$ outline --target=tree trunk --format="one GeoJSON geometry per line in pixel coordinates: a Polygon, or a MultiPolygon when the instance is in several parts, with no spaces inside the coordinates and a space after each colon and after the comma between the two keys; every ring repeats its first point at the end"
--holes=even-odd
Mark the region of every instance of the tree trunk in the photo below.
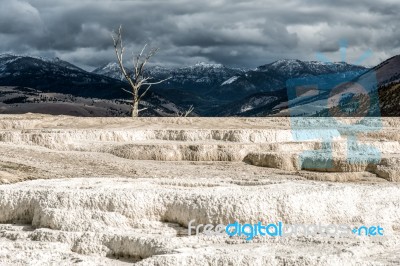
{"type": "Polygon", "coordinates": [[[133,103],[132,114],[132,118],[138,117],[139,115],[139,101],[136,99],[134,99],[133,103]]]}

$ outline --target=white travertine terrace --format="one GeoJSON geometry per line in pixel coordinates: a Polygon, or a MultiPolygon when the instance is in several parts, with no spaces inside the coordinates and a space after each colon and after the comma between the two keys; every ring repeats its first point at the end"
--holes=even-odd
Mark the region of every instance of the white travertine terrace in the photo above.
{"type": "Polygon", "coordinates": [[[297,141],[293,138],[289,118],[142,118],[135,120],[128,118],[81,118],[27,114],[23,115],[5,115],[0,118],[0,242],[0,264],[121,265],[136,263],[140,265],[398,265],[400,261],[399,249],[400,245],[400,118],[383,118],[383,129],[358,135],[358,143],[373,146],[381,152],[381,159],[376,163],[360,160],[356,163],[348,163],[346,156],[347,146],[346,135],[333,139],[333,165],[329,168],[313,169],[312,165],[328,158],[323,149],[319,156],[307,156],[308,164],[301,165],[299,158],[303,152],[323,148],[319,139],[297,141]],[[344,237],[309,236],[293,236],[284,238],[258,237],[247,243],[243,237],[188,235],[187,226],[193,218],[197,224],[215,224],[237,221],[255,223],[259,221],[310,224],[381,225],[385,230],[385,237],[348,236],[344,237]]]}

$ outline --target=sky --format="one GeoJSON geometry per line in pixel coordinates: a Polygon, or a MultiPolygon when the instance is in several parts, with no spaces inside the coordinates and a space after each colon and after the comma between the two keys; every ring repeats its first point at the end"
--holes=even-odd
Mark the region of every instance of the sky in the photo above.
{"type": "Polygon", "coordinates": [[[122,25],[127,58],[140,51],[145,43],[160,49],[157,55],[152,58],[152,63],[159,65],[182,66],[202,62],[223,64],[227,66],[253,68],[281,59],[317,60],[316,53],[322,53],[332,61],[342,61],[340,50],[340,41],[345,40],[348,44],[346,62],[353,63],[368,50],[372,51],[371,55],[362,65],[373,66],[392,56],[400,54],[400,0],[394,0],[278,0],[206,0],[202,1],[172,0],[0,0],[0,53],[11,53],[50,57],[58,57],[89,70],[115,60],[111,36],[111,31],[122,25]]]}

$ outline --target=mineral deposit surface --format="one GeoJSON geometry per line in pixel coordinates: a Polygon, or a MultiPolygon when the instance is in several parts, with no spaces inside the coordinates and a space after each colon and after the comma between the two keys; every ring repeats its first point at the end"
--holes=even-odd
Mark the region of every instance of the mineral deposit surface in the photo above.
{"type": "MultiPolygon", "coordinates": [[[[400,265],[400,118],[384,118],[380,128],[371,131],[367,121],[365,131],[357,134],[357,142],[365,146],[371,146],[380,152],[377,162],[368,161],[368,149],[361,152],[361,160],[348,161],[348,151],[354,149],[347,140],[348,136],[336,129],[329,129],[334,137],[331,144],[333,154],[329,155],[325,146],[315,133],[315,128],[309,128],[309,138],[305,140],[296,139],[289,118],[141,118],[133,120],[129,118],[83,118],[27,114],[23,115],[1,115],[0,121],[0,265],[126,265],[134,263],[144,265],[400,265]],[[188,235],[188,225],[192,219],[198,224],[258,223],[281,222],[285,224],[334,224],[380,226],[384,229],[384,236],[349,235],[345,236],[305,235],[298,234],[285,237],[256,236],[249,242],[242,236],[210,236],[203,233],[188,235]],[[332,158],[330,167],[315,167],[328,160],[332,158]],[[321,153],[306,153],[319,149],[321,153]]],[[[305,118],[305,123],[326,124],[322,118],[305,118]]],[[[356,120],[347,119],[348,124],[356,120]]]]}

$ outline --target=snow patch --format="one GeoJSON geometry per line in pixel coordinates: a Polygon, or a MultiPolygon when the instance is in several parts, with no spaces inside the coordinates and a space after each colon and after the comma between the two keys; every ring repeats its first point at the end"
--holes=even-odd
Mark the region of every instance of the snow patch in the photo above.
{"type": "Polygon", "coordinates": [[[245,104],[241,107],[240,112],[241,113],[269,104],[278,99],[277,97],[273,96],[266,96],[268,97],[255,98],[251,99],[248,103],[245,104]]]}
{"type": "Polygon", "coordinates": [[[233,77],[232,77],[221,84],[221,86],[227,85],[231,84],[236,81],[239,77],[235,76],[233,77]]]}

